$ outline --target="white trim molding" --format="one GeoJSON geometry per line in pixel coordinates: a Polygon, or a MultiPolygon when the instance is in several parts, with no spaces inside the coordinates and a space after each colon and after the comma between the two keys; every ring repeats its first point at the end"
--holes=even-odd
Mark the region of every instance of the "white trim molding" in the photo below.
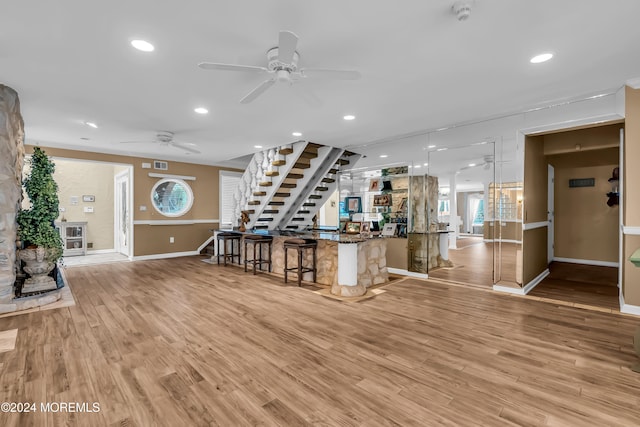
{"type": "Polygon", "coordinates": [[[553,261],[570,263],[577,264],[591,265],[596,266],[615,267],[619,267],[619,262],[603,261],[595,260],[577,259],[558,257],[553,257],[553,261]]]}
{"type": "Polygon", "coordinates": [[[498,285],[494,284],[493,289],[495,291],[515,294],[520,295],[526,295],[545,278],[550,274],[549,269],[546,269],[531,281],[522,288],[515,288],[498,285]]]}
{"type": "Polygon", "coordinates": [[[483,242],[490,242],[509,243],[522,244],[522,241],[520,240],[506,239],[483,239],[483,242]]]}
{"type": "Polygon", "coordinates": [[[175,179],[188,180],[195,181],[197,177],[191,176],[179,175],[165,174],[149,172],[147,176],[154,178],[162,178],[175,179]]]}
{"type": "Polygon", "coordinates": [[[198,253],[201,253],[203,249],[207,247],[214,239],[214,235],[212,235],[197,249],[198,253]]]}
{"type": "Polygon", "coordinates": [[[192,220],[137,220],[133,221],[134,225],[183,225],[204,224],[209,223],[214,224],[219,223],[219,219],[196,219],[192,220]]]}
{"type": "Polygon", "coordinates": [[[411,277],[421,278],[422,279],[428,279],[428,274],[423,273],[411,272],[407,270],[389,267],[387,267],[387,271],[390,273],[411,277]]]}
{"type": "Polygon", "coordinates": [[[181,252],[167,253],[157,254],[138,256],[133,256],[133,261],[149,260],[153,260],[171,258],[190,256],[200,255],[200,251],[184,251],[186,252],[181,252]]]}
{"type": "Polygon", "coordinates": [[[628,226],[622,226],[621,229],[622,227],[623,234],[628,235],[640,235],[640,227],[628,226]]]}
{"type": "Polygon", "coordinates": [[[106,249],[90,250],[88,249],[86,253],[88,255],[101,254],[112,253],[116,253],[116,250],[114,249],[106,249]]]}
{"type": "Polygon", "coordinates": [[[522,227],[523,231],[546,227],[548,226],[548,221],[542,221],[538,222],[528,223],[523,223],[522,227]]]}
{"type": "Polygon", "coordinates": [[[636,77],[638,78],[633,78],[626,81],[626,85],[634,89],[640,89],[640,77],[636,77]]]}
{"type": "Polygon", "coordinates": [[[638,306],[627,304],[623,304],[620,309],[621,314],[622,313],[629,314],[640,316],[640,306],[638,306]]]}

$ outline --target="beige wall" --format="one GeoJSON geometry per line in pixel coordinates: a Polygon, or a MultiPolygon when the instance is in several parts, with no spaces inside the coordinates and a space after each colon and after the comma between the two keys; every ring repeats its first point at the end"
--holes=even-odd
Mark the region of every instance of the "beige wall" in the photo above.
{"type": "Polygon", "coordinates": [[[613,262],[618,262],[619,244],[619,209],[617,205],[610,207],[606,203],[608,199],[606,195],[611,189],[608,179],[612,176],[613,168],[618,165],[619,148],[610,148],[547,157],[555,169],[554,204],[555,216],[554,256],[564,258],[613,262]],[[569,180],[577,178],[595,178],[595,187],[569,188],[569,180]],[[602,163],[606,165],[587,166],[602,163]]]}
{"type": "Polygon", "coordinates": [[[590,127],[548,134],[544,134],[544,151],[545,155],[552,155],[564,153],[575,153],[578,151],[575,146],[579,146],[579,151],[599,150],[605,148],[612,148],[619,147],[619,129],[625,126],[623,122],[616,122],[616,123],[600,126],[590,127]]]}
{"type": "Polygon", "coordinates": [[[62,215],[68,221],[87,221],[87,244],[91,243],[93,247],[88,250],[105,250],[114,249],[114,165],[109,163],[71,161],[60,159],[54,159],[56,167],[54,178],[59,187],[58,195],[61,208],[66,209],[57,220],[61,220],[62,215]],[[95,197],[95,202],[83,202],[83,195],[91,195],[95,197]],[[93,207],[94,213],[84,213],[84,207],[93,207]],[[73,196],[79,201],[74,205],[71,201],[73,196]]]}
{"type": "Polygon", "coordinates": [[[543,227],[523,231],[523,284],[526,285],[548,268],[547,259],[547,227],[543,227]]]}
{"type": "MultiPolygon", "coordinates": [[[[635,90],[627,87],[625,94],[625,133],[624,156],[625,163],[623,171],[624,181],[624,216],[623,223],[625,227],[640,227],[640,168],[638,164],[640,160],[640,90],[635,90]]],[[[640,306],[640,268],[634,266],[628,260],[634,251],[640,247],[640,235],[625,235],[624,240],[623,267],[623,282],[622,286],[625,303],[636,306],[640,306]]]]}
{"type": "MultiPolygon", "coordinates": [[[[187,220],[207,220],[211,221],[219,219],[219,170],[237,170],[211,166],[169,161],[169,170],[163,171],[141,168],[142,163],[160,159],[143,158],[43,147],[48,155],[64,159],[80,159],[129,165],[133,165],[134,181],[133,197],[134,201],[133,217],[135,221],[146,220],[168,220],[172,219],[187,220]],[[196,177],[196,181],[189,181],[194,194],[194,205],[188,213],[178,218],[170,218],[162,216],[152,207],[150,198],[151,190],[157,179],[147,176],[150,172],[192,176],[196,177]],[[146,211],[141,211],[139,206],[146,206],[146,211]]],[[[208,222],[207,223],[175,226],[134,225],[134,256],[139,256],[197,250],[211,234],[208,230],[218,228],[218,223],[208,222]],[[169,243],[169,237],[174,237],[175,243],[169,243]]],[[[33,147],[27,146],[27,152],[31,154],[33,147]]]]}

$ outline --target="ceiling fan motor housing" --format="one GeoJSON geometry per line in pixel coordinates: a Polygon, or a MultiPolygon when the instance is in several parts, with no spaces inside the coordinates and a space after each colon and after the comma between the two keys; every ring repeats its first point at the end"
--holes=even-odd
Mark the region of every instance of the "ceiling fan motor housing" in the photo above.
{"type": "Polygon", "coordinates": [[[289,72],[293,72],[297,70],[297,66],[299,58],[299,54],[296,52],[294,52],[292,62],[290,63],[284,63],[279,60],[278,53],[279,50],[278,47],[274,47],[267,52],[268,63],[267,67],[270,71],[274,71],[285,70],[289,72]]]}

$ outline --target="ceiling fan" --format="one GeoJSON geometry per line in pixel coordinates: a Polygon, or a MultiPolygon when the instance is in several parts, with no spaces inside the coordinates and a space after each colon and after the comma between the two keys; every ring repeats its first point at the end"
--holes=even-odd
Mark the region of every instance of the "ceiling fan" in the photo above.
{"type": "Polygon", "coordinates": [[[162,146],[167,146],[186,151],[190,153],[197,154],[201,152],[194,148],[197,145],[193,143],[180,143],[173,140],[174,134],[175,133],[166,131],[158,131],[154,140],[144,141],[121,141],[121,143],[154,143],[158,144],[162,146]]]}
{"type": "Polygon", "coordinates": [[[485,170],[489,170],[494,162],[494,156],[492,155],[487,155],[483,156],[482,162],[474,162],[470,163],[466,166],[459,169],[461,171],[473,168],[477,168],[481,167],[485,170]]]}
{"type": "MultiPolygon", "coordinates": [[[[277,82],[285,83],[291,86],[303,79],[310,78],[317,78],[347,80],[355,80],[360,78],[359,71],[312,68],[298,68],[299,55],[296,49],[299,38],[292,31],[280,31],[278,46],[267,50],[267,67],[246,65],[205,62],[198,63],[199,68],[207,70],[240,71],[264,75],[268,78],[241,99],[239,103],[248,104],[266,91],[277,82]]],[[[295,85],[295,92],[311,105],[317,106],[321,103],[316,96],[305,88],[295,85]]]]}

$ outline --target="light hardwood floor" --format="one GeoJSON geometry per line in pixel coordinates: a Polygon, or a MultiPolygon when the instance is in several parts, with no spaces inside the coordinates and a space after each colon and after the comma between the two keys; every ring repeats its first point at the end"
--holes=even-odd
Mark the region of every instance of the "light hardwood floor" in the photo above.
{"type": "Polygon", "coordinates": [[[501,426],[524,425],[601,426],[638,426],[640,418],[640,376],[628,368],[635,360],[631,339],[639,318],[544,303],[470,287],[416,279],[397,280],[376,297],[355,304],[331,300],[264,274],[253,276],[236,267],[220,267],[201,262],[201,256],[70,268],[66,271],[77,302],[76,306],[0,319],[0,330],[18,329],[16,349],[0,354],[0,401],[29,402],[99,402],[100,413],[0,413],[0,426],[75,425],[79,426],[300,425],[349,426],[501,426]]]}

